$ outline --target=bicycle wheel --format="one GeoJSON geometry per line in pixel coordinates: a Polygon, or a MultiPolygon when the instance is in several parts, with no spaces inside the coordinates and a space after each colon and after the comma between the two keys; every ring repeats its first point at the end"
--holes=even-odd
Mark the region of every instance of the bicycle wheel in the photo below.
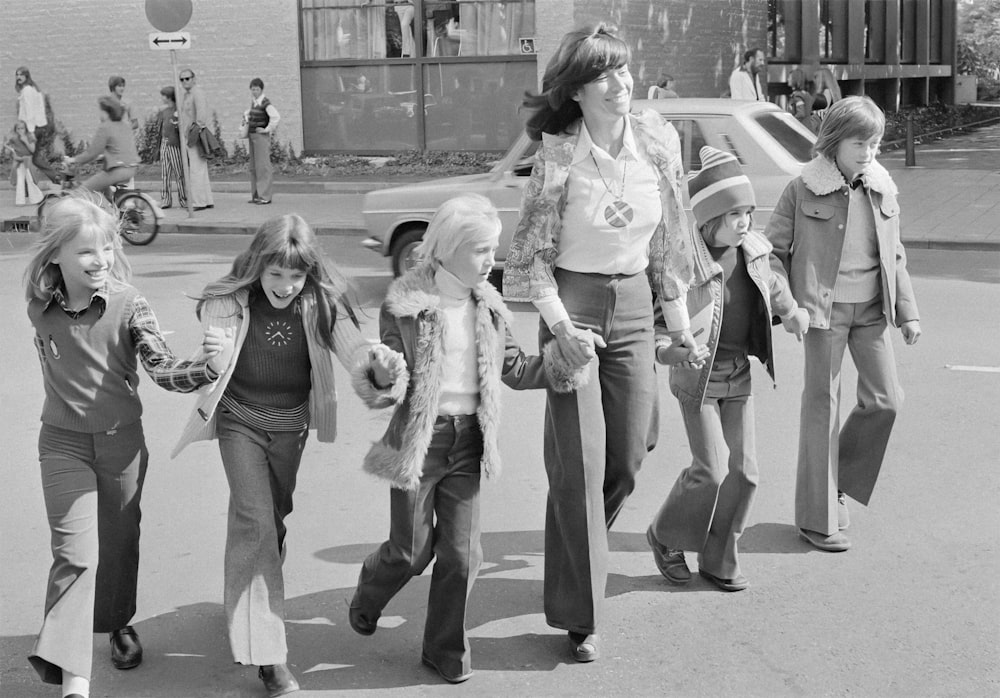
{"type": "Polygon", "coordinates": [[[146,197],[139,194],[131,193],[123,196],[117,200],[117,207],[120,213],[120,219],[119,230],[122,237],[129,243],[133,245],[142,246],[150,244],[158,234],[159,224],[152,206],[146,197]]]}

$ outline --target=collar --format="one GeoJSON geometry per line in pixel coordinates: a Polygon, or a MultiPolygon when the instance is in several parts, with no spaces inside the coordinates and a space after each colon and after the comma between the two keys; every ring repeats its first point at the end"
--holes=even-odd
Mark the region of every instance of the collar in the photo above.
{"type": "Polygon", "coordinates": [[[262,92],[261,96],[259,98],[253,99],[253,105],[256,106],[261,106],[266,98],[266,95],[262,92]]]}
{"type": "Polygon", "coordinates": [[[110,293],[106,284],[102,288],[95,291],[92,295],[88,304],[85,308],[78,310],[74,310],[68,307],[65,293],[62,284],[53,291],[51,297],[45,305],[46,310],[53,302],[58,304],[60,308],[72,316],[77,317],[81,315],[94,305],[95,301],[99,301],[99,313],[102,314],[106,308],[110,293]]]}
{"type": "Polygon", "coordinates": [[[434,281],[441,293],[445,298],[462,301],[466,300],[471,297],[471,289],[467,286],[457,277],[443,266],[439,265],[434,274],[434,281]]]}
{"type": "MultiPolygon", "coordinates": [[[[395,317],[418,317],[421,313],[438,311],[442,306],[442,291],[435,282],[436,270],[426,263],[414,268],[391,283],[385,297],[385,306],[395,317]]],[[[470,292],[477,305],[484,305],[492,312],[503,317],[508,325],[512,323],[513,319],[500,294],[489,282],[484,281],[470,292]]]]}
{"type": "MultiPolygon", "coordinates": [[[[802,170],[801,177],[804,184],[814,194],[822,196],[844,189],[848,184],[836,164],[824,156],[818,154],[814,159],[805,165],[802,170]]],[[[888,195],[895,196],[898,190],[888,171],[878,161],[873,161],[860,178],[866,189],[876,192],[884,196],[888,195]]]]}
{"type": "MultiPolygon", "coordinates": [[[[575,165],[590,157],[591,152],[606,153],[594,143],[582,118],[579,122],[580,127],[579,135],[570,165],[575,165]]],[[[634,132],[632,126],[631,119],[625,117],[622,152],[628,158],[632,160],[638,160],[638,151],[634,132]]]]}

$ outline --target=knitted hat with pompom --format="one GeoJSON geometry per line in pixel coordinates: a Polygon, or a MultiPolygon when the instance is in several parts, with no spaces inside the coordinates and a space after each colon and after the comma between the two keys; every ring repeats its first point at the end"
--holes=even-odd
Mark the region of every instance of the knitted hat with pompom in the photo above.
{"type": "Polygon", "coordinates": [[[701,148],[700,153],[702,168],[688,183],[691,206],[698,226],[702,227],[709,221],[736,208],[747,206],[756,207],[754,192],[749,179],[742,171],[740,164],[734,155],[706,145],[701,148]]]}

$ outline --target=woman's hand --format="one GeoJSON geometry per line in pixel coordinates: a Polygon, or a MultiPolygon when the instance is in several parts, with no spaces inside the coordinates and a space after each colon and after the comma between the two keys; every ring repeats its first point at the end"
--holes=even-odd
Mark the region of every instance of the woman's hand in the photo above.
{"type": "Polygon", "coordinates": [[[668,334],[671,340],[671,345],[678,348],[683,347],[687,348],[688,352],[688,361],[692,363],[698,362],[701,354],[699,347],[690,329],[685,330],[670,332],[668,334]]]}
{"type": "Polygon", "coordinates": [[[904,322],[900,327],[903,338],[907,345],[912,345],[916,343],[922,333],[919,321],[917,320],[911,320],[913,321],[904,322]]]}
{"type": "Polygon", "coordinates": [[[371,379],[375,388],[381,390],[389,388],[397,379],[396,371],[393,370],[390,351],[385,345],[378,344],[372,347],[369,351],[369,365],[371,373],[371,379]]]}
{"type": "Polygon", "coordinates": [[[596,355],[596,347],[603,348],[607,346],[603,338],[589,330],[582,330],[576,327],[568,320],[563,320],[555,325],[552,330],[561,351],[566,360],[576,369],[581,368],[589,363],[596,355]]]}

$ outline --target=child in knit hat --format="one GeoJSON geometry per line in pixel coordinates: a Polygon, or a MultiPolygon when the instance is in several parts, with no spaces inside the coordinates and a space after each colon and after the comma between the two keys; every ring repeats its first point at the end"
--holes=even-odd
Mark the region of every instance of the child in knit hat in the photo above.
{"type": "Polygon", "coordinates": [[[658,330],[656,358],[659,363],[671,364],[669,386],[680,402],[693,460],[691,465],[682,471],[646,533],[658,569],[669,582],[685,585],[691,577],[683,551],[698,551],[699,574],[724,591],[741,591],[749,586],[738,565],[737,542],[748,518],[758,479],[756,460],[749,356],[757,356],[774,380],[771,322],[772,313],[779,316],[786,330],[800,337],[808,328],[808,314],[797,305],[785,282],[770,270],[771,245],[762,234],[751,229],[755,198],[751,184],[733,155],[705,145],[700,151],[702,169],[689,183],[689,193],[697,230],[691,235],[694,254],[694,278],[686,300],[699,353],[693,360],[685,347],[672,348],[658,330]]]}

